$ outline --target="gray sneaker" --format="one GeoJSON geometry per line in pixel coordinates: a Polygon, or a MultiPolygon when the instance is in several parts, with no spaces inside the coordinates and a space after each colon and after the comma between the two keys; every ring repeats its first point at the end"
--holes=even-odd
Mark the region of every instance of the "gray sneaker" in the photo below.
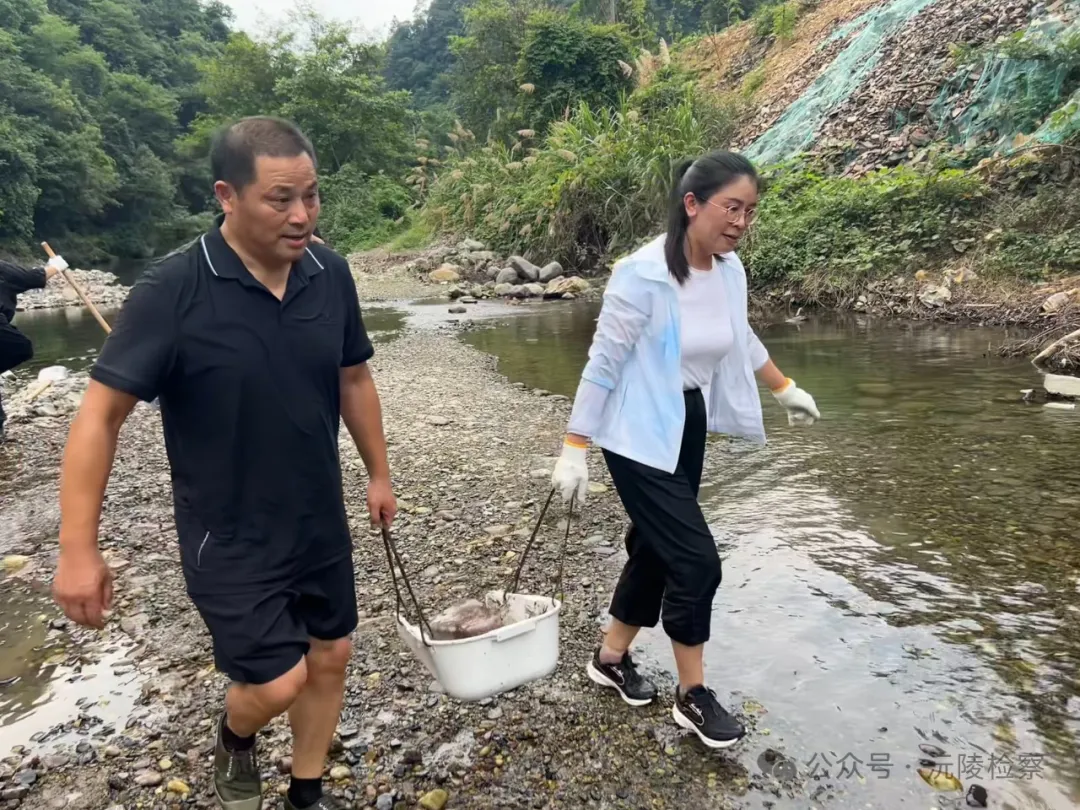
{"type": "Polygon", "coordinates": [[[313,804],[302,808],[296,807],[289,799],[286,794],[284,805],[284,810],[344,810],[344,805],[336,798],[325,793],[322,797],[313,804]]]}
{"type": "Polygon", "coordinates": [[[215,793],[223,810],[262,810],[262,789],[255,746],[246,751],[231,752],[224,745],[222,729],[224,725],[225,714],[219,719],[214,763],[214,783],[215,793]]]}

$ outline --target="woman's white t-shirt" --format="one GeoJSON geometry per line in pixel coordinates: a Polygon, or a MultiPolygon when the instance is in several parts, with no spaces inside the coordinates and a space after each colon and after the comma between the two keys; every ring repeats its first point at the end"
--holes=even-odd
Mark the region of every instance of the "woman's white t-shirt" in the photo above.
{"type": "Polygon", "coordinates": [[[713,269],[705,271],[691,268],[689,277],[683,285],[677,286],[680,311],[681,333],[681,366],[684,390],[703,389],[709,385],[720,362],[734,345],[734,336],[722,277],[723,267],[718,263],[713,269]]]}

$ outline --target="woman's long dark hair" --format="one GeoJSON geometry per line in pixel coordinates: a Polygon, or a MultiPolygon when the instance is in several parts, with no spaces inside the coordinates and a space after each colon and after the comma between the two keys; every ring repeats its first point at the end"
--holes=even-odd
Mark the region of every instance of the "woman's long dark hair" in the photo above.
{"type": "Polygon", "coordinates": [[[689,219],[685,209],[684,198],[687,193],[693,193],[697,200],[703,204],[719,190],[741,177],[748,177],[758,184],[758,174],[752,163],[742,155],[728,151],[718,150],[682,164],[676,169],[669,205],[665,252],[668,270],[681,286],[690,275],[685,245],[689,219]]]}

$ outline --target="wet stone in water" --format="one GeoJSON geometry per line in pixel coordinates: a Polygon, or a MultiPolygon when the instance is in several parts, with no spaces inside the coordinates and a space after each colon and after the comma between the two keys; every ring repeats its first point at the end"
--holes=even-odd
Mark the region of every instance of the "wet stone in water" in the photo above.
{"type": "Polygon", "coordinates": [[[933,758],[939,758],[947,756],[947,752],[940,747],[932,744],[923,743],[919,745],[920,751],[927,756],[933,758]]]}
{"type": "Polygon", "coordinates": [[[34,770],[26,769],[16,774],[15,781],[18,785],[27,786],[33,785],[37,780],[37,774],[34,770]]]}

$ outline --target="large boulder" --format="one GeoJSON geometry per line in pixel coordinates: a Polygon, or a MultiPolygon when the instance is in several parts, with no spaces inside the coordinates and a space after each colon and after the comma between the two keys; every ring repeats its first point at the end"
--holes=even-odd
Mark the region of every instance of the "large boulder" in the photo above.
{"type": "Polygon", "coordinates": [[[460,267],[448,263],[441,266],[429,274],[429,279],[434,282],[443,283],[451,283],[461,280],[460,267]]]}
{"type": "Polygon", "coordinates": [[[539,280],[540,274],[540,268],[526,259],[520,256],[513,256],[508,259],[509,263],[514,269],[521,280],[529,282],[535,282],[539,280]]]}
{"type": "Polygon", "coordinates": [[[542,297],[545,293],[545,286],[538,283],[530,283],[523,286],[523,292],[529,297],[542,297]]]}
{"type": "Polygon", "coordinates": [[[491,251],[478,251],[467,254],[465,258],[469,262],[475,266],[484,266],[498,259],[497,254],[491,251]]]}
{"type": "Polygon", "coordinates": [[[920,290],[918,296],[920,301],[927,306],[936,307],[943,306],[951,301],[952,295],[949,287],[940,285],[929,285],[920,290]]]}
{"type": "Polygon", "coordinates": [[[549,282],[545,289],[544,296],[550,298],[562,298],[568,294],[575,296],[587,292],[590,288],[589,282],[579,277],[573,276],[568,277],[559,277],[549,282]]]}
{"type": "Polygon", "coordinates": [[[1042,310],[1049,314],[1057,313],[1071,305],[1080,303],[1080,288],[1058,292],[1048,297],[1042,304],[1042,310]]]}
{"type": "Polygon", "coordinates": [[[500,270],[494,279],[497,285],[504,284],[515,284],[519,279],[519,275],[517,270],[511,266],[500,270]]]}
{"type": "Polygon", "coordinates": [[[546,285],[553,280],[563,275],[563,267],[557,262],[551,262],[539,271],[538,279],[539,283],[546,285]]]}

